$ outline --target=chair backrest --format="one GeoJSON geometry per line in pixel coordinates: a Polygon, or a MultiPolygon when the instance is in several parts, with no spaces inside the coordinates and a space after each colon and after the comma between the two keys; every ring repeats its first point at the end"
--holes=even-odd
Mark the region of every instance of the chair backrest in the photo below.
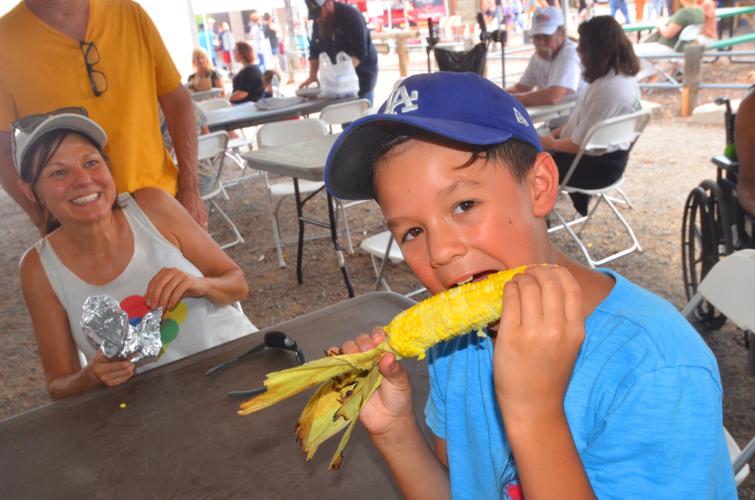
{"type": "MultiPolygon", "coordinates": [[[[755,296],[755,249],[745,249],[732,254],[724,258],[714,265],[699,285],[697,291],[700,295],[740,328],[755,332],[755,310],[752,301],[755,296]]],[[[686,307],[684,312],[688,317],[694,307],[688,312],[686,307]]]]}
{"type": "Polygon", "coordinates": [[[567,173],[560,182],[562,186],[567,184],[581,158],[587,151],[598,152],[625,145],[633,145],[642,133],[650,119],[650,110],[642,110],[606,119],[594,124],[588,131],[581,147],[567,173]]]}
{"type": "Polygon", "coordinates": [[[197,158],[204,168],[210,170],[212,180],[210,184],[202,188],[201,197],[205,199],[212,197],[222,191],[220,183],[225,155],[229,138],[227,131],[219,131],[206,134],[200,135],[198,139],[198,154],[197,158]]]}
{"type": "Polygon", "coordinates": [[[320,119],[329,125],[339,125],[345,123],[352,122],[366,115],[369,105],[369,101],[365,99],[356,100],[333,104],[323,108],[320,114],[320,119]]]}
{"type": "Polygon", "coordinates": [[[681,44],[696,41],[700,35],[702,31],[703,26],[700,24],[696,24],[694,25],[689,25],[683,28],[680,33],[674,46],[674,50],[677,50],[681,44]]]}
{"type": "Polygon", "coordinates": [[[227,100],[222,98],[214,98],[195,102],[196,106],[203,112],[211,111],[216,109],[220,109],[224,108],[231,107],[231,103],[227,100]]]}
{"type": "Polygon", "coordinates": [[[325,124],[322,120],[315,118],[303,118],[305,119],[292,120],[270,123],[261,126],[257,132],[257,142],[259,147],[273,147],[307,141],[322,136],[327,135],[327,129],[325,124]]]}

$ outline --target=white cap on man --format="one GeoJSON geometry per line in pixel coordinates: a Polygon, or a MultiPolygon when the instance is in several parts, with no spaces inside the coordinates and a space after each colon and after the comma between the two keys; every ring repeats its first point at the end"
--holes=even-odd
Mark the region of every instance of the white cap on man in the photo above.
{"type": "Polygon", "coordinates": [[[537,8],[534,14],[530,33],[532,36],[537,35],[552,35],[557,29],[559,27],[564,25],[564,17],[560,8],[549,6],[547,7],[541,7],[537,8]]]}

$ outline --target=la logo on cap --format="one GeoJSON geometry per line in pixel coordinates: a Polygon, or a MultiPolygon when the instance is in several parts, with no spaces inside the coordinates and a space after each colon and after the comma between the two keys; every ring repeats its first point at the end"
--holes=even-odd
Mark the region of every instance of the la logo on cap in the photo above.
{"type": "Polygon", "coordinates": [[[399,112],[403,113],[419,109],[416,103],[418,100],[418,91],[415,90],[409,93],[404,85],[402,85],[391,93],[386,102],[384,113],[389,114],[396,114],[399,112]],[[402,109],[396,109],[400,107],[402,109]]]}

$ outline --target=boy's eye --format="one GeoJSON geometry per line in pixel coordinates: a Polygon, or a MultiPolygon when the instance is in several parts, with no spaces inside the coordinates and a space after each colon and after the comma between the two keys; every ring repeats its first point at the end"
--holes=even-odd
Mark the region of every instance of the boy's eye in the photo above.
{"type": "Polygon", "coordinates": [[[423,231],[419,228],[414,227],[408,230],[404,235],[402,239],[402,243],[404,243],[413,239],[420,235],[423,231]]]}
{"type": "Polygon", "coordinates": [[[466,200],[461,202],[454,207],[454,214],[456,214],[466,212],[472,209],[476,204],[476,202],[471,200],[466,200]]]}

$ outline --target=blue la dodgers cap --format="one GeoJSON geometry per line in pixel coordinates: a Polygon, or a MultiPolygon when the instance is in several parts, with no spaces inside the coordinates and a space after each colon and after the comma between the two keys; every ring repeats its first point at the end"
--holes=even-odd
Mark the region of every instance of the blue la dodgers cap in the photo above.
{"type": "Polygon", "coordinates": [[[539,136],[524,106],[494,83],[475,73],[437,72],[410,76],[401,82],[375,114],[368,115],[350,124],[334,143],[326,161],[324,179],[328,191],[338,198],[355,200],[375,197],[372,176],[372,166],[377,149],[390,137],[419,131],[468,145],[489,146],[517,138],[542,152],[539,136]]]}

